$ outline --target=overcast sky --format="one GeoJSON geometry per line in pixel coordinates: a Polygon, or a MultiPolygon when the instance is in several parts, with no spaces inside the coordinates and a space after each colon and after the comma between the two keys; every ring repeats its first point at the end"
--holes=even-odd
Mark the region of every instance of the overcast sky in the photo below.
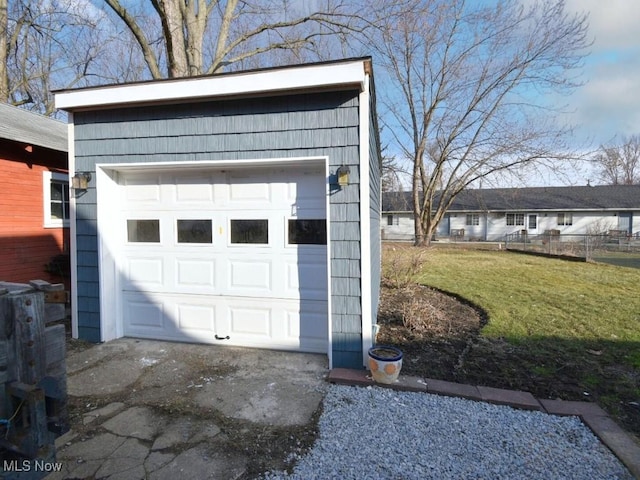
{"type": "Polygon", "coordinates": [[[568,99],[571,109],[575,110],[571,117],[572,123],[581,125],[576,135],[590,137],[595,147],[603,143],[609,143],[614,136],[640,134],[640,0],[567,0],[568,11],[580,12],[585,11],[589,13],[589,30],[594,42],[590,54],[587,58],[584,73],[585,85],[580,88],[568,99]]]}

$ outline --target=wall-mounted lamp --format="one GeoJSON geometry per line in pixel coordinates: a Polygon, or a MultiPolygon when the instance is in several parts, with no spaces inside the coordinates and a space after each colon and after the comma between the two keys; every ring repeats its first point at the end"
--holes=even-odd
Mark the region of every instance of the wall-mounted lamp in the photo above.
{"type": "Polygon", "coordinates": [[[77,190],[86,190],[88,187],[88,183],[92,180],[92,176],[90,172],[78,172],[72,177],[71,188],[77,190]]]}
{"type": "Polygon", "coordinates": [[[349,182],[350,168],[347,166],[343,165],[338,168],[336,172],[337,180],[338,185],[342,187],[347,186],[349,182]]]}

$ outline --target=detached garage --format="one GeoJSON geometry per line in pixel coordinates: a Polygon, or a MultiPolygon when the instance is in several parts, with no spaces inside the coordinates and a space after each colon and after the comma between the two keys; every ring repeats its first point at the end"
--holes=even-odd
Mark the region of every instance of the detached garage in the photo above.
{"type": "Polygon", "coordinates": [[[132,337],[326,353],[331,367],[363,367],[372,338],[378,303],[380,273],[380,156],[370,58],[345,61],[55,92],[56,106],[69,112],[70,175],[72,179],[71,228],[74,336],[95,342],[127,336],[132,337]]]}

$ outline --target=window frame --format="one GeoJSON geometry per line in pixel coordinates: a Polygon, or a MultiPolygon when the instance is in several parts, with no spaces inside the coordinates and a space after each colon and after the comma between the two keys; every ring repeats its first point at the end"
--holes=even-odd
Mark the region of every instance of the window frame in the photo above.
{"type": "Polygon", "coordinates": [[[256,215],[251,216],[235,215],[229,215],[227,219],[227,232],[226,239],[228,247],[237,248],[245,248],[249,247],[256,248],[268,248],[273,246],[273,237],[271,229],[273,228],[273,221],[272,217],[266,217],[256,218],[256,215]],[[232,241],[232,223],[237,220],[242,221],[267,221],[267,243],[236,243],[232,241]]]}
{"type": "Polygon", "coordinates": [[[505,221],[507,226],[520,226],[524,227],[525,225],[525,214],[523,213],[506,213],[505,221]],[[510,215],[513,219],[512,223],[509,223],[509,221],[510,215]]]}
{"type": "Polygon", "coordinates": [[[49,171],[43,171],[43,224],[44,228],[68,228],[70,225],[70,199],[69,178],[69,174],[49,171]],[[53,183],[63,184],[63,198],[61,202],[63,209],[63,219],[53,218],[51,212],[51,205],[52,201],[51,194],[51,187],[53,183]],[[69,207],[65,210],[65,204],[69,207]],[[66,203],[64,196],[66,193],[66,203]]]}
{"type": "Polygon", "coordinates": [[[558,212],[557,214],[557,218],[556,220],[557,226],[572,226],[573,224],[573,214],[570,212],[558,212]],[[563,219],[561,224],[560,219],[561,215],[563,219]]]}
{"type": "Polygon", "coordinates": [[[478,213],[467,213],[466,215],[465,222],[465,226],[479,226],[480,222],[479,221],[480,217],[478,213]]]}
{"type": "Polygon", "coordinates": [[[205,216],[201,216],[198,218],[191,218],[187,215],[183,216],[182,215],[178,216],[175,216],[174,220],[175,236],[174,242],[176,246],[188,247],[195,246],[193,247],[204,246],[213,246],[214,243],[215,231],[216,224],[212,218],[205,218],[205,216]],[[180,241],[180,235],[179,222],[183,221],[198,221],[209,222],[210,226],[210,241],[206,242],[196,242],[180,241]]]}
{"type": "Polygon", "coordinates": [[[302,247],[305,248],[318,248],[316,247],[326,248],[329,240],[328,239],[327,225],[326,218],[313,218],[285,217],[284,224],[285,230],[284,235],[285,243],[285,247],[289,247],[298,248],[302,247]],[[317,221],[324,222],[325,233],[325,243],[290,243],[289,232],[289,221],[317,221]]]}
{"type": "Polygon", "coordinates": [[[134,215],[132,218],[125,217],[125,234],[126,244],[129,246],[137,246],[141,245],[150,246],[154,246],[161,245],[163,241],[162,225],[163,221],[159,217],[149,218],[140,218],[134,215]],[[129,235],[129,221],[156,221],[158,224],[158,241],[140,241],[130,240],[129,235]]]}

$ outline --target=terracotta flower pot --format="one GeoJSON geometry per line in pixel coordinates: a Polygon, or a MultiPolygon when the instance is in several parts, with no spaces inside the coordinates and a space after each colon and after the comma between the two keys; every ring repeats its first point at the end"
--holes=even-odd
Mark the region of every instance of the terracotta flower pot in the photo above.
{"type": "Polygon", "coordinates": [[[391,346],[380,345],[372,347],[368,350],[369,362],[369,366],[374,381],[378,383],[389,384],[396,382],[398,378],[402,365],[402,361],[403,355],[402,351],[395,347],[391,346]]]}

